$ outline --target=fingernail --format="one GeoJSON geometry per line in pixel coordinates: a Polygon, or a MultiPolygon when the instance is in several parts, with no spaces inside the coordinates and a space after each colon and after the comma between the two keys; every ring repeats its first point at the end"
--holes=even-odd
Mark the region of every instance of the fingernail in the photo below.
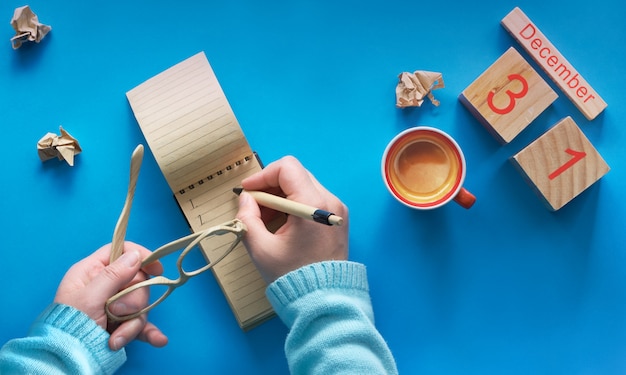
{"type": "Polygon", "coordinates": [[[113,346],[115,351],[119,350],[125,346],[127,342],[125,338],[121,336],[118,336],[118,337],[114,339],[113,346]]]}
{"type": "Polygon", "coordinates": [[[133,267],[134,266],[138,263],[139,259],[139,253],[136,251],[125,252],[120,258],[120,261],[125,265],[129,267],[133,267]]]}

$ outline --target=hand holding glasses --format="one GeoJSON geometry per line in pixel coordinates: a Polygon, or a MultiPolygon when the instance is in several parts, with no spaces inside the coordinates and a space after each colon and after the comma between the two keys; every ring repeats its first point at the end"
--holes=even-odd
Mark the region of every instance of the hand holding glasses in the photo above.
{"type": "MultiPolygon", "coordinates": [[[[132,319],[146,313],[164,300],[178,287],[184,284],[188,279],[201,273],[213,267],[231,252],[238,245],[247,229],[241,221],[235,219],[227,222],[184,237],[169,243],[156,250],[141,263],[143,267],[182,248],[183,250],[177,261],[179,277],[173,280],[163,276],[157,276],[132,285],[109,298],[105,305],[105,312],[110,320],[118,322],[132,319]],[[200,249],[209,259],[207,264],[188,272],[183,265],[183,261],[190,252],[194,252],[194,249],[200,249]],[[160,286],[166,290],[153,302],[148,301],[150,292],[160,286]],[[135,293],[140,293],[138,298],[129,297],[135,293]],[[145,301],[146,303],[137,306],[136,301],[145,301]]],[[[143,145],[138,145],[131,156],[130,180],[125,203],[114,231],[110,261],[112,262],[123,253],[123,244],[137,180],[143,157],[143,145]]]]}
{"type": "Polygon", "coordinates": [[[230,221],[184,237],[169,243],[156,250],[142,262],[142,267],[160,259],[178,250],[183,249],[177,261],[177,265],[179,277],[173,280],[163,276],[157,276],[132,285],[113,296],[105,303],[105,312],[111,321],[123,321],[132,319],[146,313],[164,300],[177,288],[185,283],[190,278],[198,275],[212,268],[228,255],[239,243],[247,229],[244,223],[237,219],[230,221]],[[165,287],[164,293],[153,302],[138,306],[130,306],[124,303],[124,299],[131,294],[140,292],[158,286],[165,287]],[[208,263],[189,271],[184,268],[183,263],[186,256],[195,249],[199,249],[201,246],[209,258],[208,263]]]}

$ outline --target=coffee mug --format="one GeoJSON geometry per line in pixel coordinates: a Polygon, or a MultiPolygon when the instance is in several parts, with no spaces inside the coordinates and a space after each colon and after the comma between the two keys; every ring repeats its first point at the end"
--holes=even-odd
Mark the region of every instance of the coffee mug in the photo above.
{"type": "Polygon", "coordinates": [[[382,160],[382,176],[386,186],[394,198],[405,205],[417,209],[432,209],[440,207],[452,200],[465,208],[470,208],[474,203],[476,198],[462,186],[466,175],[466,163],[462,150],[454,139],[444,132],[436,128],[424,126],[419,126],[405,130],[394,137],[387,146],[384,152],[382,160]]]}

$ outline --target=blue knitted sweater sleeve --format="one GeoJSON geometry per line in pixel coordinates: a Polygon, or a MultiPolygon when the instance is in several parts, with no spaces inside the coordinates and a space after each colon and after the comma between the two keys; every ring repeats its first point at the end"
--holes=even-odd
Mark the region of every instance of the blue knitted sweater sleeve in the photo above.
{"type": "Polygon", "coordinates": [[[112,374],[126,361],[125,350],[111,351],[108,346],[109,334],[84,313],[72,307],[60,304],[51,304],[39,317],[34,323],[27,337],[12,340],[6,343],[0,350],[0,374],[112,374]]]}
{"type": "Polygon", "coordinates": [[[285,343],[285,350],[291,374],[397,374],[396,364],[388,346],[375,327],[366,274],[365,265],[347,261],[327,261],[306,266],[291,272],[278,279],[268,287],[266,294],[277,313],[290,330],[285,343]]]}

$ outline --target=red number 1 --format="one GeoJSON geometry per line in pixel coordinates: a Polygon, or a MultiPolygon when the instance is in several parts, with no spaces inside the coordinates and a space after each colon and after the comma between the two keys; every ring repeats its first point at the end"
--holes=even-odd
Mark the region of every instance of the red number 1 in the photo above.
{"type": "Polygon", "coordinates": [[[585,152],[573,150],[569,148],[564,151],[573,157],[564,164],[558,168],[548,176],[550,180],[554,179],[571,167],[586,156],[585,152]]]}

